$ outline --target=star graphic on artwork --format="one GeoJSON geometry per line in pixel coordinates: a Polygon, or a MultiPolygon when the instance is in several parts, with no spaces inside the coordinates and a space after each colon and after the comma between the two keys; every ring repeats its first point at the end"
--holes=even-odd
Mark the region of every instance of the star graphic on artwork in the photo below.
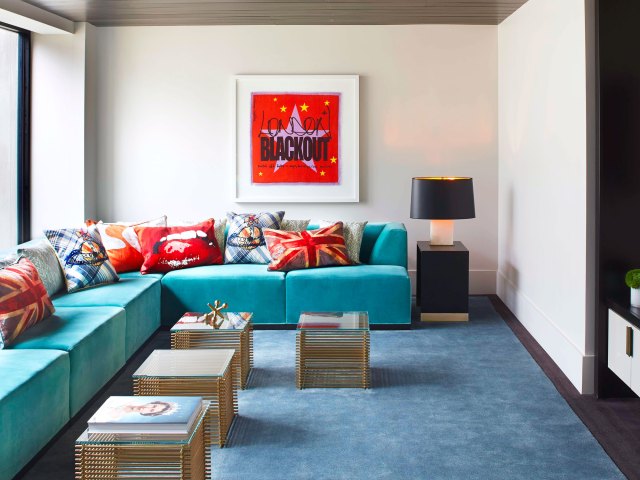
{"type": "Polygon", "coordinates": [[[321,176],[325,176],[326,174],[326,172],[324,171],[320,171],[321,176]]]}
{"type": "MultiPolygon", "coordinates": [[[[294,105],[293,111],[289,120],[288,126],[274,135],[270,130],[262,130],[262,133],[272,137],[276,142],[278,138],[285,138],[291,136],[295,136],[309,138],[320,138],[325,136],[329,132],[325,130],[316,130],[307,134],[302,125],[297,107],[294,105]]],[[[310,168],[315,172],[317,172],[314,160],[312,159],[307,160],[303,159],[293,159],[295,160],[299,160],[305,165],[310,168]]],[[[275,172],[282,166],[286,164],[288,160],[278,160],[275,165],[274,172],[275,172]]],[[[283,108],[287,108],[283,106],[280,110],[284,112],[283,108]]]]}
{"type": "Polygon", "coordinates": [[[287,107],[283,105],[283,106],[280,107],[280,111],[282,112],[286,112],[287,108],[287,107]]]}
{"type": "Polygon", "coordinates": [[[273,100],[275,102],[277,102],[278,98],[276,97],[274,97],[273,100]]]}
{"type": "Polygon", "coordinates": [[[259,172],[258,174],[259,176],[263,176],[263,172],[259,172]]]}
{"type": "Polygon", "coordinates": [[[335,164],[337,161],[336,157],[334,155],[330,160],[332,164],[335,164]]]}
{"type": "Polygon", "coordinates": [[[309,106],[304,103],[300,106],[300,108],[302,112],[306,112],[308,110],[309,106]]]}
{"type": "Polygon", "coordinates": [[[328,106],[330,103],[327,99],[324,103],[325,106],[328,106]]]}

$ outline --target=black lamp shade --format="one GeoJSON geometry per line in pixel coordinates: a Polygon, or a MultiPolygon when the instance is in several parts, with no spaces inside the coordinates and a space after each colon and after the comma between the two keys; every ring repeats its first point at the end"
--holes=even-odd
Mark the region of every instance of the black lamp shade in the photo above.
{"type": "Polygon", "coordinates": [[[411,209],[409,217],[419,219],[449,220],[475,218],[475,211],[472,178],[464,177],[417,177],[412,179],[411,209]]]}

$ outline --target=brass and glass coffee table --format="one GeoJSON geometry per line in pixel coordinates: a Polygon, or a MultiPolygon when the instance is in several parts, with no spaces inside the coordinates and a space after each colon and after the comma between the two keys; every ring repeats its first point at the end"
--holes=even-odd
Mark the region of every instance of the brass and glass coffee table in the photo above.
{"type": "Polygon", "coordinates": [[[238,388],[246,389],[253,362],[253,329],[251,319],[253,314],[249,312],[224,312],[222,324],[216,329],[204,323],[204,313],[187,313],[171,328],[171,345],[173,349],[183,349],[220,348],[226,349],[233,348],[239,353],[234,359],[235,376],[234,381],[238,388]]]}
{"type": "Polygon", "coordinates": [[[207,421],[205,423],[205,432],[210,438],[213,445],[224,446],[233,421],[238,412],[237,389],[233,383],[233,359],[236,351],[232,349],[203,349],[201,350],[154,350],[133,375],[133,387],[134,395],[147,396],[202,396],[208,403],[207,421]]]}
{"type": "Polygon", "coordinates": [[[210,463],[210,444],[205,432],[205,420],[208,406],[204,405],[199,417],[188,435],[171,435],[91,433],[87,430],[75,441],[75,480],[130,479],[143,479],[205,480],[211,478],[210,463]]]}
{"type": "Polygon", "coordinates": [[[296,350],[296,380],[297,388],[330,387],[370,388],[370,337],[368,316],[367,312],[317,312],[301,314],[297,327],[296,350]]]}

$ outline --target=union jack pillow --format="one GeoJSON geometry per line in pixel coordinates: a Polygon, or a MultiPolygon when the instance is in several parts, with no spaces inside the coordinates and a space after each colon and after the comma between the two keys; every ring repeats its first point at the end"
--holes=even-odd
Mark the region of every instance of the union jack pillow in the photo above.
{"type": "Polygon", "coordinates": [[[55,309],[34,264],[28,259],[23,257],[19,261],[0,270],[0,349],[11,344],[20,333],[53,314],[55,309]]]}
{"type": "Polygon", "coordinates": [[[45,235],[57,254],[63,268],[68,292],[73,292],[83,288],[118,281],[119,277],[109,259],[96,225],[85,228],[72,228],[44,231],[45,235]]]}
{"type": "Polygon", "coordinates": [[[296,232],[267,229],[263,230],[267,245],[272,259],[267,270],[287,271],[328,266],[343,266],[351,264],[345,245],[342,222],[338,222],[329,226],[314,230],[296,232]]]}

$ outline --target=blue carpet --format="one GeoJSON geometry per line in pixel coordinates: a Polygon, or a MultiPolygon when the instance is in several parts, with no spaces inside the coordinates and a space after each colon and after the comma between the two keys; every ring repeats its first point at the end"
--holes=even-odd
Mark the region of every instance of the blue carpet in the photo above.
{"type": "Polygon", "coordinates": [[[213,479],[518,479],[618,479],[624,477],[493,308],[485,297],[473,297],[470,302],[471,322],[463,324],[433,324],[409,331],[372,331],[371,336],[372,390],[332,389],[311,389],[299,391],[295,389],[295,331],[255,331],[255,367],[248,390],[239,392],[239,415],[228,448],[213,450],[213,479]]]}

